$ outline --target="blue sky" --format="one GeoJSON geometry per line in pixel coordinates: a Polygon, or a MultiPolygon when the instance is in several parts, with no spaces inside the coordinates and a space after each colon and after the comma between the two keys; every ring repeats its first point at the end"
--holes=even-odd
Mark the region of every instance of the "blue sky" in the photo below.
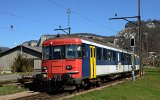
{"type": "MultiPolygon", "coordinates": [[[[61,27],[66,28],[68,24],[67,9],[71,9],[70,22],[71,29],[71,33],[83,33],[81,32],[89,33],[93,33],[99,35],[107,36],[111,36],[116,34],[124,28],[126,22],[122,20],[107,20],[112,17],[114,17],[117,13],[117,17],[130,16],[137,16],[138,6],[137,8],[138,0],[0,0],[0,33],[2,37],[0,39],[0,46],[10,47],[11,48],[24,42],[30,40],[38,40],[42,34],[52,34],[63,33],[60,31],[54,31],[55,28],[58,28],[58,26],[63,26],[61,27]],[[9,28],[13,25],[13,29],[9,28]]],[[[158,11],[160,8],[159,6],[160,2],[159,0],[141,0],[141,12],[142,20],[155,19],[159,19],[160,14],[158,11]]],[[[137,19],[131,19],[135,21],[137,19]]]]}

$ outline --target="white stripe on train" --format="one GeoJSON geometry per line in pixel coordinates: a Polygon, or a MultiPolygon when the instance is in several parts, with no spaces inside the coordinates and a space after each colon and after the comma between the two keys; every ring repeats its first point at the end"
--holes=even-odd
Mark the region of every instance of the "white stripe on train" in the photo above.
{"type": "Polygon", "coordinates": [[[112,50],[126,53],[131,54],[131,53],[124,50],[118,49],[108,46],[103,45],[93,42],[81,39],[82,43],[85,43],[90,45],[94,45],[95,46],[104,48],[112,50]]]}

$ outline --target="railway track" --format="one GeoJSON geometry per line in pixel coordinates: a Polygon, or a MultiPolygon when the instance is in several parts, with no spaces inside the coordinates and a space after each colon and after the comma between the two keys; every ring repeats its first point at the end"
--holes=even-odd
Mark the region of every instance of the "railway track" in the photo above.
{"type": "Polygon", "coordinates": [[[0,81],[0,86],[5,85],[13,85],[11,84],[15,85],[13,84],[18,84],[17,80],[11,80],[7,81],[0,81]]]}
{"type": "Polygon", "coordinates": [[[115,79],[109,82],[106,82],[100,85],[102,86],[98,87],[92,87],[88,89],[84,90],[84,89],[82,90],[81,88],[78,92],[77,90],[68,92],[66,91],[56,91],[56,94],[55,92],[49,93],[48,94],[47,90],[43,90],[43,92],[41,92],[38,94],[30,96],[19,98],[13,100],[54,100],[56,99],[61,100],[63,99],[72,97],[76,95],[79,95],[89,92],[96,90],[100,90],[107,87],[117,84],[124,82],[126,79],[127,78],[122,78],[120,79],[115,79]]]}

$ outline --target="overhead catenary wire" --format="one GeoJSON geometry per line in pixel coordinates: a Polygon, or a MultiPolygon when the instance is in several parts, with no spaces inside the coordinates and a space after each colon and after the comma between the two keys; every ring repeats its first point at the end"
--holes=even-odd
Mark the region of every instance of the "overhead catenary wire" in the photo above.
{"type": "Polygon", "coordinates": [[[28,35],[32,35],[33,36],[35,34],[28,32],[27,32],[20,30],[12,28],[11,28],[0,26],[0,29],[9,30],[7,31],[12,31],[20,33],[23,33],[28,35]]]}
{"type": "MultiPolygon", "coordinates": [[[[28,20],[38,23],[52,25],[54,24],[46,21],[39,20],[24,16],[18,15],[13,13],[0,10],[0,13],[3,14],[8,15],[22,19],[28,20]]],[[[70,9],[72,12],[73,13],[74,13],[83,18],[97,25],[107,29],[114,32],[118,32],[116,31],[115,30],[100,23],[86,16],[85,16],[78,12],[74,10],[70,9]]],[[[67,10],[68,8],[62,5],[51,0],[48,0],[49,2],[64,9],[67,10]]]]}
{"type": "Polygon", "coordinates": [[[44,24],[53,25],[53,23],[48,22],[40,20],[35,19],[28,17],[15,14],[9,12],[1,11],[0,9],[0,13],[3,14],[8,15],[19,18],[32,21],[38,23],[44,24]]]}
{"type": "MultiPolygon", "coordinates": [[[[73,12],[71,13],[74,13],[83,18],[95,24],[107,29],[114,32],[118,32],[116,31],[115,30],[100,23],[86,16],[85,16],[78,12],[72,9],[69,9],[73,12]]],[[[68,8],[58,3],[51,0],[48,0],[49,2],[64,9],[67,10],[68,8]]]]}
{"type": "MultiPolygon", "coordinates": [[[[33,22],[44,24],[52,25],[54,24],[44,21],[35,19],[28,17],[15,14],[13,14],[13,13],[0,10],[0,13],[3,14],[15,17],[22,19],[29,20],[33,22]]],[[[12,31],[20,33],[23,33],[29,35],[34,35],[34,33],[22,31],[22,30],[15,29],[13,24],[12,24],[8,27],[0,26],[0,28],[5,30],[12,31]],[[9,29],[9,27],[10,27],[10,28],[9,29]]]]}
{"type": "MultiPolygon", "coordinates": [[[[54,24],[46,21],[39,20],[24,16],[18,15],[13,13],[0,10],[0,13],[3,14],[8,15],[22,19],[28,20],[38,23],[52,25],[54,24]]],[[[107,29],[113,32],[118,32],[116,31],[115,30],[100,23],[84,15],[83,15],[80,13],[74,10],[70,9],[72,13],[74,13],[83,18],[97,25],[107,29]]],[[[48,0],[49,2],[64,9],[67,10],[68,8],[62,5],[51,0],[48,0]]]]}

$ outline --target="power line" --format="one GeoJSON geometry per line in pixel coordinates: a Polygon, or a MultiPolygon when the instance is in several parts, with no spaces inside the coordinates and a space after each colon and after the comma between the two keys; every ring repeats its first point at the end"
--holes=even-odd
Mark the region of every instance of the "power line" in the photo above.
{"type": "MultiPolygon", "coordinates": [[[[8,15],[19,18],[32,21],[39,23],[51,25],[52,25],[54,24],[45,21],[34,19],[32,18],[19,15],[8,12],[5,12],[0,10],[0,13],[3,14],[8,15]]],[[[94,20],[89,18],[90,17],[85,16],[74,10],[72,10],[72,12],[87,20],[102,27],[110,30],[114,32],[118,32],[113,29],[102,24],[101,24],[94,20]]],[[[69,9],[64,6],[53,1],[49,0],[48,0],[49,2],[64,9],[66,10],[69,9]]]]}
{"type": "Polygon", "coordinates": [[[20,33],[23,33],[28,35],[32,35],[33,36],[35,34],[28,32],[24,32],[24,31],[11,28],[7,28],[7,27],[0,26],[1,29],[12,31],[20,33]]]}
{"type": "Polygon", "coordinates": [[[27,20],[33,21],[39,23],[51,25],[52,25],[54,24],[44,21],[35,19],[23,16],[17,15],[12,13],[1,11],[0,12],[2,14],[9,15],[15,17],[27,20]]]}
{"type": "Polygon", "coordinates": [[[64,6],[53,1],[49,0],[48,0],[49,2],[62,8],[66,10],[69,9],[64,6]]]}
{"type": "Polygon", "coordinates": [[[99,23],[96,21],[92,19],[91,19],[88,17],[81,14],[80,13],[73,10],[71,11],[78,15],[82,17],[83,18],[84,18],[89,21],[102,27],[110,30],[116,32],[116,31],[111,28],[108,27],[100,23],[99,23]]]}
{"type": "MultiPolygon", "coordinates": [[[[113,29],[102,24],[94,20],[89,18],[90,17],[85,16],[74,10],[71,10],[72,12],[87,20],[102,27],[110,30],[111,31],[116,32],[118,32],[113,29]]],[[[68,8],[62,5],[51,0],[48,0],[49,2],[64,9],[67,10],[68,8]]]]}

